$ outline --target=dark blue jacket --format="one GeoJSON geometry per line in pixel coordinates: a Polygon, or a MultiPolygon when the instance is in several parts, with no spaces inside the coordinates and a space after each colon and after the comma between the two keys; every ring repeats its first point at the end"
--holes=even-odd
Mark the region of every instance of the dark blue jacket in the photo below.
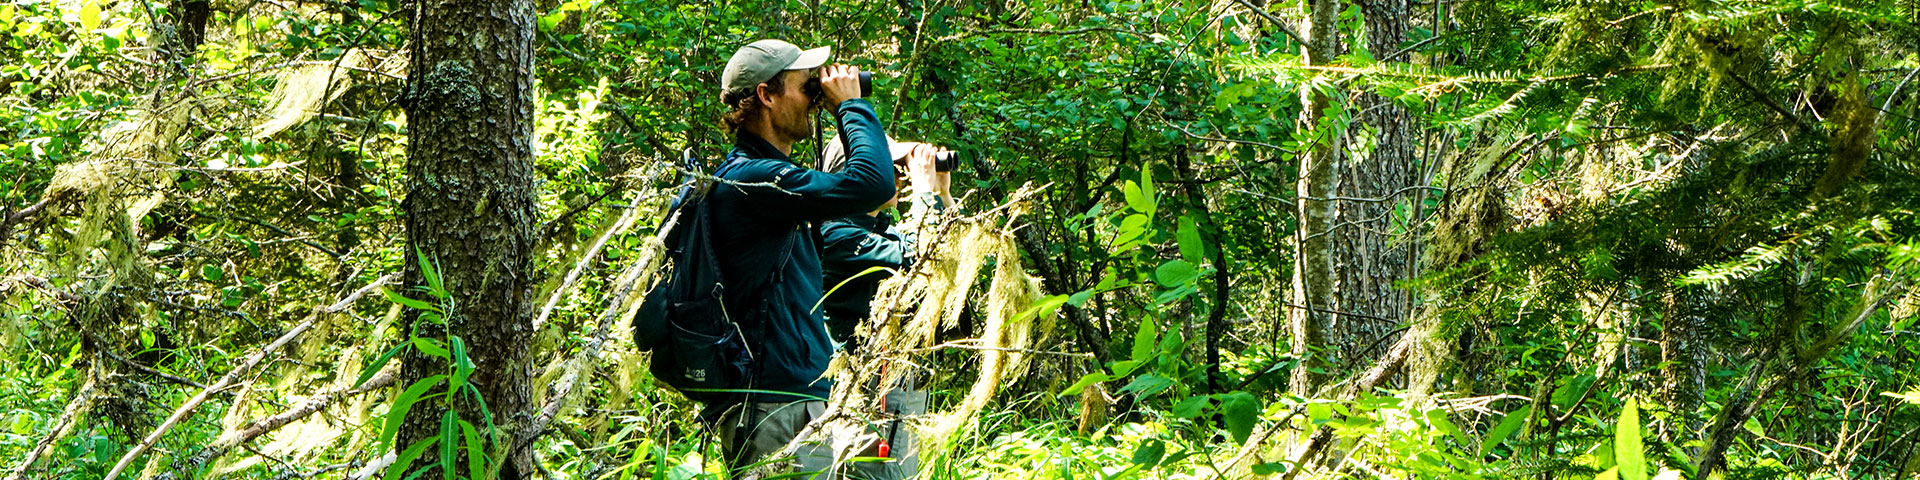
{"type": "Polygon", "coordinates": [[[858,214],[827,221],[819,225],[823,240],[821,253],[825,288],[831,291],[822,305],[830,333],[835,342],[852,347],[854,328],[868,318],[880,281],[892,275],[882,272],[861,274],[874,267],[882,267],[899,270],[909,265],[913,257],[914,243],[910,234],[894,228],[890,215],[881,212],[878,216],[858,214]]]}
{"type": "Polygon", "coordinates": [[[800,166],[763,139],[742,131],[717,176],[736,184],[766,184],[758,186],[719,183],[711,196],[713,245],[729,288],[727,310],[734,312],[756,312],[742,323],[748,335],[747,344],[758,360],[752,389],[788,394],[754,394],[752,402],[779,402],[827,397],[832,381],[821,377],[834,353],[821,312],[813,309],[822,298],[822,273],[815,222],[872,211],[894,196],[893,167],[880,121],[868,101],[855,99],[842,102],[834,112],[851,160],[840,173],[825,173],[800,166]],[[734,289],[736,284],[757,282],[768,277],[772,282],[749,293],[734,289]]]}

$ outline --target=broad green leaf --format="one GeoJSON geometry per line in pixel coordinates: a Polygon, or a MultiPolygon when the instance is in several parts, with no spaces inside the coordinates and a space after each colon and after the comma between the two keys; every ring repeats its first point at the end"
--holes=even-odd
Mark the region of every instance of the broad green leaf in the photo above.
{"type": "Polygon", "coordinates": [[[1307,415],[1311,422],[1317,425],[1325,423],[1332,419],[1333,411],[1333,405],[1325,402],[1314,402],[1306,405],[1305,408],[1307,415]]]}
{"type": "Polygon", "coordinates": [[[383,291],[388,299],[393,302],[411,308],[432,311],[437,311],[437,308],[426,302],[408,298],[393,290],[383,288],[383,291]]]}
{"type": "Polygon", "coordinates": [[[1155,280],[1164,287],[1169,288],[1184,285],[1195,280],[1200,276],[1200,272],[1192,264],[1185,261],[1175,259],[1162,264],[1154,271],[1155,280]]]}
{"type": "Polygon", "coordinates": [[[1139,214],[1130,214],[1122,219],[1119,229],[1123,236],[1138,236],[1144,233],[1144,230],[1149,221],[1147,216],[1139,214]]]}
{"type": "Polygon", "coordinates": [[[439,441],[439,438],[435,437],[411,445],[399,454],[394,462],[388,466],[382,476],[382,480],[396,480],[409,467],[429,448],[439,441]]]}
{"type": "Polygon", "coordinates": [[[1065,302],[1065,304],[1078,308],[1084,306],[1085,302],[1089,300],[1096,292],[1093,290],[1088,290],[1071,294],[1065,302]]]}
{"type": "Polygon", "coordinates": [[[1154,347],[1157,343],[1157,331],[1155,322],[1152,317],[1143,317],[1135,334],[1130,357],[1133,361],[1138,362],[1144,361],[1154,353],[1154,347]]]}
{"type": "Polygon", "coordinates": [[[1149,201],[1142,195],[1139,185],[1131,181],[1124,181],[1122,188],[1122,194],[1128,206],[1136,212],[1146,213],[1151,212],[1152,207],[1149,201]]]}
{"type": "Polygon", "coordinates": [[[1523,426],[1531,413],[1532,405],[1528,404],[1508,414],[1495,426],[1482,441],[1480,451],[1483,455],[1488,453],[1495,447],[1505,442],[1509,437],[1523,426]]]}
{"type": "Polygon", "coordinates": [[[456,415],[452,409],[448,409],[443,412],[441,421],[439,441],[440,449],[440,459],[438,463],[442,466],[442,480],[454,480],[457,450],[457,436],[456,415]]]}
{"type": "Polygon", "coordinates": [[[1065,295],[1054,295],[1042,299],[1036,302],[1035,305],[1023,311],[1016,316],[1016,322],[1024,321],[1030,317],[1051,315],[1062,305],[1068,303],[1069,297],[1065,295]]]}
{"type": "Polygon", "coordinates": [[[211,264],[206,264],[201,269],[201,275],[204,280],[214,283],[220,283],[224,275],[220,266],[211,264]]]}
{"type": "Polygon", "coordinates": [[[1471,443],[1470,438],[1450,420],[1449,415],[1445,410],[1435,409],[1437,410],[1430,410],[1427,415],[1429,423],[1435,428],[1440,430],[1450,435],[1458,445],[1464,448],[1471,443]]]}
{"type": "Polygon", "coordinates": [[[1138,398],[1147,398],[1157,394],[1173,386],[1174,380],[1163,376],[1152,374],[1144,374],[1120,389],[1118,393],[1135,393],[1138,398]]]}
{"type": "Polygon", "coordinates": [[[380,371],[391,359],[402,351],[412,343],[407,343],[403,343],[384,353],[361,371],[359,376],[353,386],[357,388],[364,384],[380,371]]]}
{"type": "Polygon", "coordinates": [[[1619,475],[1619,467],[1614,467],[1606,470],[1595,476],[1595,480],[1620,480],[1619,475]]]}
{"type": "Polygon", "coordinates": [[[99,29],[101,22],[100,16],[101,12],[100,0],[90,0],[83,3],[78,13],[79,19],[83,27],[88,31],[99,29]]]}
{"type": "Polygon", "coordinates": [[[393,445],[402,422],[412,407],[426,392],[439,384],[445,379],[446,375],[436,375],[421,380],[408,387],[400,396],[396,397],[387,414],[381,435],[377,440],[382,445],[393,445]]]}
{"type": "Polygon", "coordinates": [[[1184,260],[1193,264],[1199,264],[1205,256],[1205,247],[1195,220],[1192,216],[1182,216],[1179,220],[1178,229],[1176,235],[1178,246],[1184,260]]]}
{"type": "Polygon", "coordinates": [[[1638,416],[1637,400],[1629,398],[1619,421],[1616,426],[1615,439],[1616,459],[1621,480],[1647,480],[1647,474],[1638,416]]]}
{"type": "Polygon", "coordinates": [[[1093,372],[1084,376],[1078,381],[1061,392],[1060,396],[1074,395],[1080,393],[1082,389],[1095,383],[1107,381],[1112,378],[1104,372],[1093,372]]]}
{"type": "Polygon", "coordinates": [[[1166,447],[1163,441],[1156,439],[1150,439],[1141,443],[1134,453],[1131,459],[1132,463],[1151,467],[1158,465],[1165,456],[1166,451],[1166,447]]]}
{"type": "Polygon", "coordinates": [[[29,415],[21,414],[15,417],[10,429],[14,434],[24,436],[32,433],[35,426],[35,421],[29,415]]]}
{"type": "Polygon", "coordinates": [[[1175,417],[1184,419],[1196,417],[1203,413],[1204,409],[1211,403],[1212,397],[1210,396],[1201,395],[1187,398],[1175,404],[1171,412],[1175,417]]]}
{"type": "Polygon", "coordinates": [[[1146,203],[1146,208],[1141,210],[1150,216],[1157,210],[1157,194],[1155,185],[1153,179],[1151,164],[1142,165],[1141,172],[1141,181],[1138,188],[1139,194],[1146,203]]]}
{"type": "Polygon", "coordinates": [[[486,463],[484,451],[485,447],[473,425],[465,420],[458,420],[465,446],[469,471],[468,478],[484,478],[486,463]]]}
{"type": "Polygon", "coordinates": [[[444,359],[451,359],[451,352],[436,339],[415,337],[411,340],[414,347],[420,350],[423,354],[444,359]]]}
{"type": "Polygon", "coordinates": [[[1260,402],[1252,395],[1242,390],[1230,393],[1215,396],[1220,402],[1220,411],[1223,415],[1229,431],[1233,436],[1237,444],[1243,444],[1250,435],[1254,426],[1258,423],[1261,406],[1260,402]]]}

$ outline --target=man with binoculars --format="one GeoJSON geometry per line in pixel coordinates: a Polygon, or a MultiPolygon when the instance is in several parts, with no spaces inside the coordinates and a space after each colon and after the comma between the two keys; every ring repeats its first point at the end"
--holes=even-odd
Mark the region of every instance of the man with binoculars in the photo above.
{"type": "MultiPolygon", "coordinates": [[[[821,261],[828,294],[821,305],[833,341],[849,351],[860,347],[853,333],[859,325],[868,321],[879,283],[889,276],[868,271],[876,266],[901,271],[916,261],[916,228],[900,228],[888,213],[905,196],[911,203],[907,221],[929,226],[955,204],[951,192],[951,171],[955,165],[953,152],[922,143],[888,141],[896,172],[895,187],[901,193],[874,211],[821,222],[821,261]]],[[[913,478],[918,466],[918,446],[912,433],[903,423],[906,417],[926,413],[926,393],[915,387],[923,371],[908,372],[899,384],[888,386],[881,412],[863,412],[877,438],[857,454],[866,457],[882,457],[884,461],[856,463],[847,468],[856,480],[887,480],[913,478]]],[[[840,142],[829,142],[820,162],[820,171],[835,172],[847,167],[847,156],[840,142]]],[[[910,362],[888,363],[889,368],[917,368],[910,362]]]]}
{"type": "MultiPolygon", "coordinates": [[[[746,389],[729,400],[708,405],[709,418],[729,464],[739,469],[781,450],[813,419],[823,414],[832,381],[821,377],[835,351],[821,314],[813,308],[822,298],[820,249],[814,223],[873,211],[895,197],[895,172],[886,137],[872,105],[862,98],[859,69],[843,65],[827,65],[831,53],[828,47],[805,50],[781,40],[761,40],[738,49],[728,62],[722,76],[722,99],[729,109],[722,117],[724,128],[736,138],[732,151],[714,174],[722,179],[709,196],[712,218],[711,243],[727,288],[724,309],[741,326],[753,358],[746,389]],[[829,173],[797,166],[790,157],[794,144],[810,135],[815,107],[832,112],[847,159],[845,169],[829,173]]],[[[832,464],[831,452],[825,445],[808,445],[796,452],[799,471],[823,471],[832,464]]]]}

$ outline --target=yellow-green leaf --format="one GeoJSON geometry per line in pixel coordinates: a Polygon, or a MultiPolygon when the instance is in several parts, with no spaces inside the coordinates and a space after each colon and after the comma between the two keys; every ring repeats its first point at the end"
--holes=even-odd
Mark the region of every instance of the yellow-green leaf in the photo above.
{"type": "Polygon", "coordinates": [[[101,8],[98,1],[87,1],[83,3],[78,14],[80,22],[86,30],[91,31],[99,28],[101,21],[100,17],[101,13],[101,8]]]}
{"type": "Polygon", "coordinates": [[[1903,400],[1908,403],[1915,404],[1920,404],[1920,390],[1902,393],[1888,392],[1883,392],[1882,395],[1903,400]]]}
{"type": "Polygon", "coordinates": [[[1620,480],[1648,480],[1638,417],[1637,400],[1629,399],[1616,426],[1615,447],[1615,454],[1620,480]]]}

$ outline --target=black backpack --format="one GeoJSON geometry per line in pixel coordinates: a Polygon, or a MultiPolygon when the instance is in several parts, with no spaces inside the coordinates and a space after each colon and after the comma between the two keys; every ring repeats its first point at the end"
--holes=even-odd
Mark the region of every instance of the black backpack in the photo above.
{"type": "MultiPolygon", "coordinates": [[[[742,398],[752,384],[756,354],[747,344],[749,338],[759,338],[760,311],[728,312],[728,296],[767,287],[778,268],[789,260],[793,240],[790,234],[782,245],[781,259],[755,283],[727,282],[723,277],[712,241],[712,208],[707,196],[714,188],[710,180],[698,179],[680,191],[671,209],[682,217],[665,237],[668,265],[661,280],[648,292],[633,321],[636,344],[641,351],[653,351],[650,373],[691,400],[712,404],[742,398]],[[740,290],[731,294],[727,291],[730,284],[740,290]]],[[[717,177],[734,163],[730,160],[714,172],[717,177]]]]}

